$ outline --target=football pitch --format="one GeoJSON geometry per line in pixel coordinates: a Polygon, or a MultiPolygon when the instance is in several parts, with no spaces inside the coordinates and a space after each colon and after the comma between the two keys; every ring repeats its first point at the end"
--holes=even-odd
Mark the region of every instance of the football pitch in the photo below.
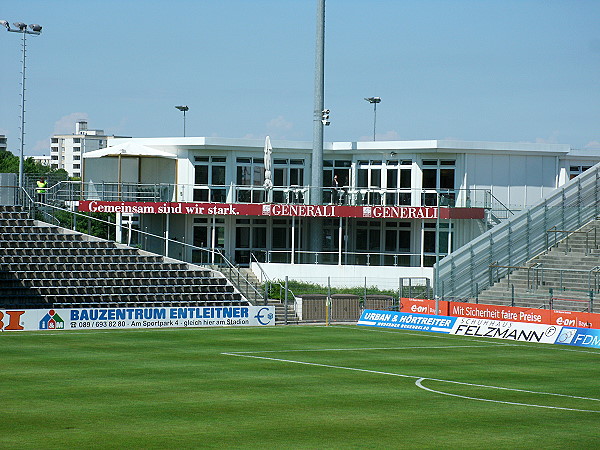
{"type": "Polygon", "coordinates": [[[0,403],[0,448],[448,448],[600,448],[600,350],[425,333],[337,325],[248,328],[177,329],[15,333],[0,333],[1,362],[0,403]]]}

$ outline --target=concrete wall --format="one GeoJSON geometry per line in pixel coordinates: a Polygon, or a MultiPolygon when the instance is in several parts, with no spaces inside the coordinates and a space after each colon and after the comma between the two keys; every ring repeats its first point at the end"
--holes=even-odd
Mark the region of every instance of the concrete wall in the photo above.
{"type": "Polygon", "coordinates": [[[252,263],[251,268],[257,277],[261,280],[261,267],[271,280],[284,280],[286,276],[291,280],[300,280],[312,282],[316,279],[327,281],[327,277],[331,277],[331,285],[337,287],[349,287],[364,286],[366,276],[368,286],[374,285],[384,288],[398,288],[399,278],[413,278],[422,277],[429,278],[431,283],[433,282],[433,269],[428,267],[424,268],[418,267],[361,266],[352,266],[296,264],[295,265],[271,263],[252,263]]]}

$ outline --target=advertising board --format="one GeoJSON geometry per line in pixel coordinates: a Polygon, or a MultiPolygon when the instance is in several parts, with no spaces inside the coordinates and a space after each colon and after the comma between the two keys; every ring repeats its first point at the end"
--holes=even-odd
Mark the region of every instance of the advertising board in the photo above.
{"type": "Polygon", "coordinates": [[[484,337],[511,340],[519,341],[545,343],[551,344],[555,342],[559,334],[561,327],[550,325],[535,324],[497,320],[480,319],[461,317],[457,317],[450,334],[475,337],[484,337]]]}
{"type": "Polygon", "coordinates": [[[444,316],[436,316],[424,314],[418,314],[388,311],[364,310],[359,319],[357,325],[408,330],[413,330],[435,332],[449,334],[457,318],[444,316]]]}
{"type": "Polygon", "coordinates": [[[163,307],[141,308],[101,308],[55,309],[8,310],[0,310],[0,331],[72,330],[101,329],[175,328],[198,327],[243,326],[270,326],[275,325],[275,306],[224,306],[222,307],[163,307]]]}
{"type": "Polygon", "coordinates": [[[437,218],[438,210],[442,219],[484,219],[484,212],[483,208],[447,208],[403,206],[366,206],[344,205],[266,204],[226,203],[176,202],[137,202],[87,200],[79,202],[78,212],[93,212],[135,214],[183,214],[229,216],[266,216],[279,217],[283,216],[314,217],[339,217],[412,219],[416,220],[437,218]]]}
{"type": "Polygon", "coordinates": [[[547,324],[540,324],[468,317],[458,317],[408,313],[391,311],[364,310],[356,325],[407,330],[432,332],[479,338],[491,338],[525,342],[567,345],[600,349],[600,330],[585,328],[576,328],[547,324]]]}
{"type": "Polygon", "coordinates": [[[581,347],[600,348],[600,330],[595,329],[563,327],[556,341],[557,344],[569,345],[581,347]]]}
{"type": "MultiPolygon", "coordinates": [[[[515,307],[500,305],[475,304],[471,303],[439,301],[438,306],[440,315],[481,319],[510,321],[517,322],[563,326],[578,328],[589,328],[600,329],[600,314],[577,311],[572,311],[515,307]]],[[[436,314],[435,300],[427,299],[420,299],[402,298],[400,304],[400,311],[427,314],[436,314]]]]}

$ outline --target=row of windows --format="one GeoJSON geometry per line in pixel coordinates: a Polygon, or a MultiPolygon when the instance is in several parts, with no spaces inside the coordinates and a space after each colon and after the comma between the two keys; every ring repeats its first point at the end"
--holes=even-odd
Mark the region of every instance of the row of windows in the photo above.
{"type": "MultiPolygon", "coordinates": [[[[394,222],[356,221],[355,230],[352,234],[354,243],[351,247],[358,253],[375,253],[374,258],[393,258],[387,263],[399,265],[410,265],[411,253],[416,253],[412,241],[412,232],[423,232],[422,252],[424,252],[424,264],[430,267],[435,261],[436,235],[439,235],[439,252],[443,255],[451,251],[452,243],[449,223],[440,223],[440,233],[436,233],[436,223],[423,223],[423,230],[413,230],[410,222],[394,222]],[[383,251],[389,255],[382,255],[383,251]]],[[[236,219],[234,241],[235,262],[242,264],[250,263],[250,254],[259,255],[268,249],[288,251],[292,244],[292,234],[291,219],[272,219],[269,227],[267,219],[257,218],[236,219]]],[[[202,248],[211,247],[214,238],[215,247],[225,248],[225,219],[215,219],[214,226],[212,220],[207,218],[194,218],[193,245],[202,248]]],[[[323,257],[339,249],[339,221],[334,219],[325,219],[323,230],[323,257]]],[[[297,217],[294,240],[296,249],[304,247],[303,236],[300,231],[303,225],[303,219],[297,217]]],[[[347,243],[345,237],[342,243],[342,249],[346,251],[347,243]]]]}
{"type": "MultiPolygon", "coordinates": [[[[397,166],[383,167],[376,165],[368,165],[363,161],[356,171],[356,178],[355,187],[363,188],[411,189],[411,183],[412,169],[402,164],[397,166]]],[[[224,157],[210,157],[196,157],[196,161],[206,164],[195,164],[194,184],[201,185],[224,186],[226,182],[226,167],[224,157]]],[[[441,161],[439,165],[436,159],[436,168],[431,164],[422,170],[422,188],[427,189],[454,189],[455,183],[455,169],[448,166],[455,161],[441,161]]],[[[237,158],[236,177],[236,184],[240,186],[262,186],[265,181],[264,161],[259,158],[237,158]]],[[[274,167],[272,173],[272,179],[274,186],[304,186],[304,173],[303,160],[280,160],[281,167],[274,167]]],[[[325,187],[350,186],[351,169],[349,166],[336,165],[337,161],[332,163],[323,169],[323,183],[325,187]]]]}

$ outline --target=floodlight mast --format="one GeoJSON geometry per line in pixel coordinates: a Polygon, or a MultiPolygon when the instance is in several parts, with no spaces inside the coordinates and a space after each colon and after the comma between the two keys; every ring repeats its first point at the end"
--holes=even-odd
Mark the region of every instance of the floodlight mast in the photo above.
{"type": "Polygon", "coordinates": [[[377,140],[376,139],[376,108],[377,104],[381,102],[381,98],[379,97],[369,97],[363,99],[367,101],[372,104],[373,104],[374,108],[374,114],[373,133],[373,141],[377,140]]]}
{"type": "Polygon", "coordinates": [[[19,169],[19,182],[20,196],[24,187],[24,139],[25,133],[24,129],[25,121],[25,91],[26,69],[26,35],[39,35],[42,30],[42,26],[38,24],[33,24],[29,25],[30,30],[27,30],[27,25],[22,22],[14,22],[13,25],[17,28],[13,30],[7,20],[0,20],[0,25],[2,25],[10,32],[22,33],[22,80],[21,85],[22,89],[21,96],[21,119],[20,142],[19,169]]]}
{"type": "Polygon", "coordinates": [[[181,105],[179,106],[175,106],[175,108],[183,112],[183,135],[185,138],[186,134],[186,113],[189,109],[189,107],[185,105],[181,105]]]}

